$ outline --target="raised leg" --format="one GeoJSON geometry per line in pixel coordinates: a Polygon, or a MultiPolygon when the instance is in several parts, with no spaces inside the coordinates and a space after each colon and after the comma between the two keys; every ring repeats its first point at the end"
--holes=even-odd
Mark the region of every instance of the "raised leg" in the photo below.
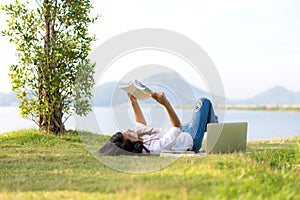
{"type": "Polygon", "coordinates": [[[195,108],[193,112],[191,121],[187,124],[183,126],[183,131],[188,133],[192,136],[194,144],[192,150],[196,152],[198,152],[202,145],[202,142],[206,128],[208,123],[217,123],[218,119],[214,112],[211,102],[206,98],[201,98],[196,101],[195,108]]]}

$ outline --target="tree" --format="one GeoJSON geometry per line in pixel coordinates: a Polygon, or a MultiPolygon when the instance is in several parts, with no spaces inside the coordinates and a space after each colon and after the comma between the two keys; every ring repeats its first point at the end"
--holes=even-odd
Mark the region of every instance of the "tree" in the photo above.
{"type": "Polygon", "coordinates": [[[17,0],[14,4],[2,6],[2,10],[4,10],[9,17],[7,30],[2,31],[2,35],[10,37],[10,42],[15,44],[18,58],[18,62],[10,67],[10,74],[12,85],[12,90],[17,92],[17,97],[21,100],[20,107],[21,116],[32,120],[38,125],[41,130],[58,134],[65,131],[64,123],[74,112],[80,115],[85,115],[91,110],[90,99],[92,96],[91,90],[94,84],[93,76],[95,63],[92,63],[88,58],[91,42],[95,40],[95,36],[88,35],[88,26],[96,21],[96,17],[92,18],[89,16],[92,6],[89,0],[36,0],[34,5],[28,2],[21,3],[17,0]]]}

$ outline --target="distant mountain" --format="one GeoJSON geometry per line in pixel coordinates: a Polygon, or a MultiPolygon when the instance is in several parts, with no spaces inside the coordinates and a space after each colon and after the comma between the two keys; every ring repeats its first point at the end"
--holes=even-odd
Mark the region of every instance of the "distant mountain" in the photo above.
{"type": "Polygon", "coordinates": [[[227,104],[238,105],[299,105],[300,103],[300,92],[294,92],[286,89],[286,88],[278,86],[265,91],[253,97],[247,99],[241,100],[227,100],[227,104]]]}
{"type": "Polygon", "coordinates": [[[19,100],[18,100],[15,92],[6,93],[0,92],[0,106],[18,106],[19,104],[19,100]]]}
{"type": "MultiPolygon", "coordinates": [[[[174,73],[165,73],[155,74],[145,78],[139,80],[150,88],[154,91],[160,91],[165,92],[167,97],[173,104],[180,105],[193,105],[197,97],[209,97],[210,99],[210,94],[194,86],[190,86],[179,74],[172,72],[174,73]]],[[[129,102],[125,92],[117,88],[119,85],[128,84],[121,82],[110,82],[101,85],[97,87],[95,94],[94,105],[99,106],[105,106],[116,105],[129,102]]],[[[152,99],[149,99],[142,102],[146,104],[151,104],[156,103],[152,99]]]]}
{"type": "MultiPolygon", "coordinates": [[[[207,97],[211,99],[211,95],[207,92],[195,86],[190,86],[178,73],[163,73],[161,74],[156,74],[140,80],[155,91],[161,91],[165,92],[170,101],[175,104],[188,105],[193,105],[197,97],[207,97]]],[[[282,87],[274,87],[248,99],[236,100],[230,99],[226,99],[226,104],[233,105],[300,105],[300,92],[294,92],[282,87]]],[[[111,82],[105,83],[97,87],[93,101],[93,106],[107,106],[123,104],[128,102],[128,99],[124,91],[120,90],[118,86],[125,83],[116,82],[111,82]]],[[[0,106],[19,106],[19,101],[14,92],[8,93],[0,93],[0,106]]],[[[156,103],[151,99],[149,99],[142,102],[146,104],[152,104],[156,103]]],[[[223,98],[214,96],[214,103],[218,101],[222,102],[223,98]]]]}

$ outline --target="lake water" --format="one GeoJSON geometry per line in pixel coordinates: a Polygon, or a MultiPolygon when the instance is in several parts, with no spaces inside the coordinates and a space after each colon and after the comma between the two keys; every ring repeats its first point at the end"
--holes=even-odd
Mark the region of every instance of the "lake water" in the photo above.
{"type": "MultiPolygon", "coordinates": [[[[225,112],[224,118],[224,122],[248,122],[248,140],[258,140],[269,139],[279,137],[300,136],[300,112],[284,112],[262,111],[235,111],[231,110],[225,112]]],[[[123,124],[117,123],[118,121],[127,122],[121,119],[129,118],[129,121],[134,121],[132,112],[130,108],[126,108],[124,112],[121,112],[120,109],[112,109],[108,107],[96,107],[95,110],[97,121],[101,128],[101,132],[106,133],[112,133],[120,129],[125,128],[123,124]],[[121,117],[114,117],[117,115],[121,117]]],[[[32,121],[19,117],[19,111],[17,107],[0,107],[0,133],[26,128],[35,128],[37,127],[32,121]]],[[[147,122],[153,126],[165,127],[169,126],[168,119],[163,110],[157,107],[144,109],[144,111],[147,122]]],[[[176,110],[184,121],[188,121],[191,114],[191,109],[186,109],[180,110],[176,110]]],[[[70,118],[66,124],[66,129],[75,129],[76,126],[74,118],[70,118]]]]}

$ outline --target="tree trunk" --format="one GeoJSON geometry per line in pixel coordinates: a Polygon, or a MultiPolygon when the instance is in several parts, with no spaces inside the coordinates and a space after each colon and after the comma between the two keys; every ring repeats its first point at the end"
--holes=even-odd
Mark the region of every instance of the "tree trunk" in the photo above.
{"type": "Polygon", "coordinates": [[[63,121],[63,113],[61,108],[59,106],[55,111],[51,120],[52,128],[52,130],[51,131],[57,134],[63,133],[65,131],[65,127],[63,121]]]}
{"type": "MultiPolygon", "coordinates": [[[[44,28],[45,32],[44,41],[44,53],[45,55],[44,60],[38,67],[38,73],[39,81],[38,79],[39,84],[38,93],[39,109],[38,118],[39,128],[44,131],[49,132],[48,117],[47,112],[48,114],[48,109],[43,105],[48,105],[47,91],[46,87],[47,89],[46,83],[49,82],[47,72],[48,65],[48,61],[47,56],[49,51],[50,31],[49,32],[50,15],[50,11],[49,7],[44,8],[46,9],[44,16],[44,28]]],[[[49,1],[50,0],[44,0],[44,5],[48,5],[49,1]]]]}
{"type": "MultiPolygon", "coordinates": [[[[55,71],[57,63],[55,63],[55,54],[53,50],[55,47],[55,34],[54,25],[55,21],[52,19],[53,15],[52,12],[56,12],[52,10],[52,6],[49,6],[49,0],[44,0],[45,11],[44,18],[44,31],[45,29],[44,46],[45,60],[42,66],[39,66],[38,71],[40,79],[39,80],[39,90],[38,88],[39,96],[39,104],[41,108],[39,115],[39,128],[47,132],[52,132],[58,134],[65,132],[65,127],[63,121],[63,109],[59,87],[60,84],[51,85],[55,78],[55,71]],[[53,87],[58,87],[54,89],[53,87]]],[[[50,4],[54,4],[51,1],[50,4]]]]}

